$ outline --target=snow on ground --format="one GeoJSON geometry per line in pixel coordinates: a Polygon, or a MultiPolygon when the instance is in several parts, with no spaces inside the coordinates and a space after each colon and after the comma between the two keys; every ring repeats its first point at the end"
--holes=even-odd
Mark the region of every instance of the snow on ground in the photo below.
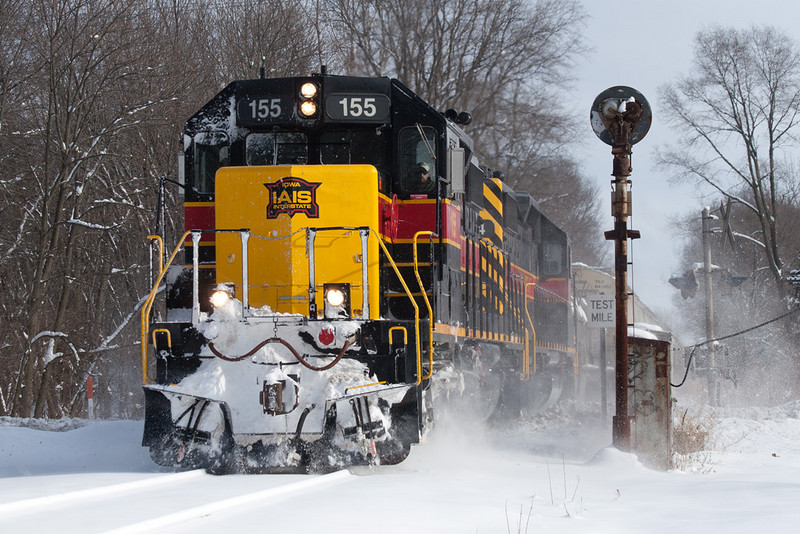
{"type": "MultiPolygon", "coordinates": [[[[333,485],[292,497],[203,514],[169,525],[151,525],[150,532],[218,532],[222,529],[240,531],[356,533],[447,532],[489,533],[548,532],[636,533],[647,532],[797,532],[800,514],[800,401],[771,409],[719,410],[697,414],[711,429],[711,447],[682,460],[683,469],[657,473],[642,466],[634,456],[609,447],[610,429],[593,418],[566,412],[521,421],[515,428],[486,433],[467,427],[439,428],[399,466],[350,469],[350,475],[333,485]]],[[[30,422],[0,418],[0,509],[14,510],[14,501],[164,476],[165,471],[153,464],[140,444],[142,421],[63,421],[57,431],[24,426],[30,422]]],[[[77,521],[68,507],[52,506],[47,514],[0,516],[0,532],[41,532],[57,523],[59,532],[100,532],[127,522],[114,523],[114,517],[123,515],[102,494],[94,498],[92,517],[77,521]]],[[[238,475],[220,478],[202,473],[189,489],[158,494],[160,505],[177,511],[212,490],[222,496],[279,480],[308,480],[305,475],[238,475]]],[[[127,503],[127,507],[151,506],[142,500],[127,503]]]]}

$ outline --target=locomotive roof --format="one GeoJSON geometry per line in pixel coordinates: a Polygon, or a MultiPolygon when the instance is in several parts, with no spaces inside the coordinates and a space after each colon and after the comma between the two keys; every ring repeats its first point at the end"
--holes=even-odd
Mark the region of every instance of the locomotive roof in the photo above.
{"type": "MultiPolygon", "coordinates": [[[[409,114],[412,121],[421,120],[430,123],[436,123],[443,128],[447,125],[456,132],[465,145],[472,149],[472,140],[462,128],[452,121],[445,118],[444,114],[434,108],[399,80],[387,77],[366,77],[316,74],[309,76],[301,76],[278,78],[264,78],[232,81],[186,121],[186,130],[189,134],[211,128],[226,126],[230,132],[241,126],[236,121],[235,101],[267,94],[295,96],[300,85],[308,80],[319,84],[324,96],[334,94],[346,94],[384,95],[391,100],[392,114],[383,124],[390,125],[398,115],[409,114]]],[[[332,122],[327,117],[314,122],[313,129],[332,122]]],[[[298,124],[302,121],[290,119],[284,124],[298,124]]]]}

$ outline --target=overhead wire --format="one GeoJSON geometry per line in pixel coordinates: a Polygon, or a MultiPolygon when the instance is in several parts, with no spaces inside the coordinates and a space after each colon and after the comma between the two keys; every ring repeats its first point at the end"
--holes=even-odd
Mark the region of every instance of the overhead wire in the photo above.
{"type": "Polygon", "coordinates": [[[799,311],[800,311],[800,306],[793,308],[781,315],[765,322],[735,333],[719,337],[704,341],[693,346],[688,360],[683,378],[679,384],[669,383],[673,387],[681,387],[687,379],[692,360],[697,349],[707,344],[718,342],[745,334],[763,327],[783,319],[799,311]]]}

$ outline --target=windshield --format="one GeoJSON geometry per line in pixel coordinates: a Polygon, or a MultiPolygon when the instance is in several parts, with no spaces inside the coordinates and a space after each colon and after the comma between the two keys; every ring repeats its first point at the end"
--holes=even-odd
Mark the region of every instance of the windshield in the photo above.
{"type": "Polygon", "coordinates": [[[373,130],[363,131],[328,131],[320,134],[320,163],[325,164],[371,164],[379,167],[383,162],[382,138],[373,130]]]}
{"type": "Polygon", "coordinates": [[[297,132],[271,132],[269,133],[254,133],[247,136],[246,143],[246,165],[306,164],[308,160],[308,139],[305,133],[297,132]]]}

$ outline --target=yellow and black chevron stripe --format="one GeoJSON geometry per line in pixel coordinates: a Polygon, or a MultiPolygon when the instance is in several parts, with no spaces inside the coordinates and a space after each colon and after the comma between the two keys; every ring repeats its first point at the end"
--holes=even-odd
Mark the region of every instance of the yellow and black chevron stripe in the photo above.
{"type": "Polygon", "coordinates": [[[484,207],[480,212],[480,216],[482,220],[491,222],[493,224],[485,224],[484,228],[486,232],[483,237],[489,240],[497,247],[502,247],[503,241],[503,219],[502,182],[500,178],[485,178],[483,183],[484,207]]]}

